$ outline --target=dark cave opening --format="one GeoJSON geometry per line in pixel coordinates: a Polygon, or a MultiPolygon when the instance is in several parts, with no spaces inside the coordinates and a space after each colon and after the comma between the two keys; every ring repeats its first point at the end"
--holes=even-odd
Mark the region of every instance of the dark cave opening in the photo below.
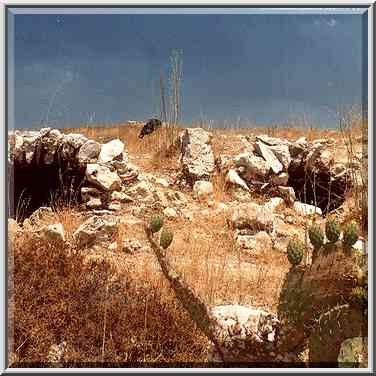
{"type": "Polygon", "coordinates": [[[346,179],[341,179],[333,180],[331,176],[328,172],[322,172],[316,173],[310,170],[306,171],[303,164],[299,166],[290,166],[289,171],[289,175],[288,186],[290,186],[294,189],[297,200],[301,202],[319,207],[325,215],[341,206],[345,200],[345,195],[349,187],[349,181],[346,179]]]}
{"type": "Polygon", "coordinates": [[[38,208],[44,206],[52,206],[62,204],[72,204],[79,203],[81,199],[79,192],[85,177],[85,168],[77,165],[71,166],[69,162],[59,160],[55,160],[50,164],[38,164],[33,160],[30,164],[15,162],[13,166],[8,169],[8,175],[9,183],[8,187],[9,203],[9,216],[19,221],[21,221],[32,214],[38,208]]]}

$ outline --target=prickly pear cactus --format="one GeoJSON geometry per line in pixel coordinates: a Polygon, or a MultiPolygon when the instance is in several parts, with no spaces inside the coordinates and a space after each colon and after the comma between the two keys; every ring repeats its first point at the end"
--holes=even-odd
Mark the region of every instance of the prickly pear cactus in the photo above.
{"type": "Polygon", "coordinates": [[[325,232],[326,232],[326,236],[328,240],[330,243],[334,243],[337,242],[340,236],[340,227],[337,222],[333,219],[328,219],[326,223],[325,232]]]}
{"type": "Polygon", "coordinates": [[[358,239],[359,235],[358,234],[358,227],[355,223],[351,223],[353,224],[350,224],[345,228],[343,236],[343,245],[348,248],[350,248],[355,244],[358,239]]]}
{"type": "Polygon", "coordinates": [[[171,230],[164,228],[163,227],[160,237],[160,244],[163,249],[167,249],[170,245],[172,243],[173,237],[173,233],[171,230]]]}
{"type": "Polygon", "coordinates": [[[324,236],[323,232],[318,224],[315,223],[309,228],[308,233],[310,241],[314,248],[316,250],[320,249],[324,243],[324,236]]]}
{"type": "Polygon", "coordinates": [[[304,254],[304,250],[305,248],[304,243],[297,239],[293,239],[292,241],[291,239],[287,247],[287,256],[290,263],[294,266],[296,266],[300,264],[302,260],[304,254]]]}
{"type": "Polygon", "coordinates": [[[150,228],[152,232],[152,233],[156,233],[162,228],[163,224],[163,219],[161,217],[157,216],[156,216],[152,218],[150,224],[150,228]]]}

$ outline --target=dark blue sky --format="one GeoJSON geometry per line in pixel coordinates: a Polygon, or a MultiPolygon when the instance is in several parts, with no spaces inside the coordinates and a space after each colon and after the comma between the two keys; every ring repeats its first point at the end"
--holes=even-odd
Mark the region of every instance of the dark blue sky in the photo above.
{"type": "Polygon", "coordinates": [[[77,126],[83,123],[109,123],[138,119],[142,120],[159,114],[159,74],[162,69],[167,76],[171,51],[177,48],[183,51],[182,109],[184,122],[189,123],[202,117],[220,123],[248,119],[256,124],[281,123],[291,116],[305,116],[319,126],[334,126],[333,111],[340,105],[360,104],[362,100],[362,70],[367,69],[365,56],[362,50],[362,23],[366,19],[359,14],[211,14],[116,14],[89,14],[17,14],[14,19],[14,91],[15,127],[39,126],[47,118],[54,127],[77,126]]]}

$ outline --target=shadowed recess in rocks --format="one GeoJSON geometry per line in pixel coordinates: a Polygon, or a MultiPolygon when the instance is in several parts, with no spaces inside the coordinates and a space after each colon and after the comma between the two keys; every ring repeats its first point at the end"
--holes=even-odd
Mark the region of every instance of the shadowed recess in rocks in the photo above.
{"type": "Polygon", "coordinates": [[[12,218],[18,214],[24,216],[29,216],[38,208],[42,206],[50,206],[51,202],[56,202],[56,200],[63,200],[63,202],[75,202],[81,198],[77,194],[78,190],[82,183],[85,176],[85,169],[74,169],[67,167],[66,163],[61,164],[53,163],[54,164],[38,166],[34,164],[27,165],[19,164],[15,164],[13,172],[10,177],[10,183],[14,190],[10,190],[10,214],[12,218]]]}

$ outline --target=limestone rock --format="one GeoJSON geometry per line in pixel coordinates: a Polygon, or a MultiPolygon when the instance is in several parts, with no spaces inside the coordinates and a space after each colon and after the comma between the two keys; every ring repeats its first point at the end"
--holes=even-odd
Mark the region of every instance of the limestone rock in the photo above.
{"type": "Polygon", "coordinates": [[[115,159],[119,158],[120,155],[123,158],[122,154],[124,149],[124,143],[119,140],[120,139],[115,139],[103,145],[102,146],[99,156],[98,161],[98,163],[106,163],[110,162],[115,159]]]}
{"type": "Polygon", "coordinates": [[[101,147],[99,143],[93,140],[89,140],[83,144],[80,148],[77,156],[77,160],[82,164],[95,163],[97,162],[101,147]]]}
{"type": "Polygon", "coordinates": [[[58,242],[65,242],[66,239],[63,225],[61,223],[57,223],[55,224],[47,225],[42,227],[38,232],[39,236],[43,239],[47,241],[58,242]]]}
{"type": "Polygon", "coordinates": [[[27,229],[30,229],[34,227],[40,226],[44,223],[52,221],[55,219],[55,215],[50,207],[41,207],[34,211],[30,217],[25,219],[23,222],[23,227],[27,229]]]}
{"type": "Polygon", "coordinates": [[[260,177],[265,177],[269,172],[271,167],[263,158],[250,153],[244,153],[237,156],[234,161],[240,175],[244,180],[249,181],[255,178],[260,177]]]}
{"type": "Polygon", "coordinates": [[[127,190],[127,194],[131,196],[131,197],[135,197],[144,198],[152,194],[153,190],[153,188],[150,184],[145,181],[140,181],[142,182],[137,183],[127,190]]]}
{"type": "Polygon", "coordinates": [[[259,255],[266,251],[272,251],[272,241],[269,234],[265,231],[261,231],[254,235],[238,235],[236,238],[237,243],[241,249],[250,251],[251,254],[255,255],[259,255]]]}
{"type": "Polygon", "coordinates": [[[214,170],[215,166],[214,156],[211,144],[212,136],[210,133],[201,128],[187,128],[181,137],[182,147],[181,162],[183,171],[186,177],[194,181],[202,179],[206,179],[210,177],[214,170]]]}
{"type": "Polygon", "coordinates": [[[67,144],[71,145],[74,149],[76,149],[80,148],[83,144],[87,142],[88,140],[84,135],[80,134],[71,133],[69,134],[64,136],[64,140],[67,144]]]}
{"type": "Polygon", "coordinates": [[[134,254],[140,251],[142,247],[141,243],[137,240],[133,239],[124,239],[122,242],[122,251],[128,254],[134,254]]]}
{"type": "Polygon", "coordinates": [[[121,209],[121,204],[118,202],[112,202],[108,204],[108,209],[112,211],[120,211],[121,209]]]}
{"type": "Polygon", "coordinates": [[[110,242],[118,230],[119,218],[115,216],[106,214],[100,216],[96,215],[91,217],[87,220],[74,232],[73,237],[79,248],[88,247],[95,243],[110,242]]]}
{"type": "Polygon", "coordinates": [[[259,231],[264,231],[271,232],[273,229],[273,215],[272,211],[268,208],[264,208],[264,207],[254,203],[244,203],[246,204],[241,204],[230,211],[230,223],[234,228],[241,229],[246,228],[251,229],[255,234],[259,231]]]}
{"type": "Polygon", "coordinates": [[[316,214],[321,215],[322,215],[322,210],[318,207],[316,207],[312,205],[306,204],[296,201],[293,206],[294,209],[296,213],[303,216],[316,214]]]}
{"type": "Polygon", "coordinates": [[[212,195],[214,190],[213,185],[211,182],[205,181],[196,181],[193,188],[193,192],[195,196],[196,197],[200,200],[208,200],[212,195]]]}
{"type": "Polygon", "coordinates": [[[157,180],[156,178],[156,182],[155,180],[156,184],[157,184],[163,187],[168,188],[169,186],[169,185],[168,181],[162,178],[158,178],[157,180]]]}
{"type": "Polygon", "coordinates": [[[54,130],[49,130],[43,137],[41,140],[40,145],[42,148],[41,152],[43,156],[43,163],[47,165],[52,164],[55,158],[55,154],[57,150],[60,145],[60,141],[63,139],[63,135],[61,134],[59,130],[53,129],[54,130]]]}
{"type": "Polygon", "coordinates": [[[105,166],[97,164],[88,164],[86,168],[86,177],[89,182],[97,186],[101,189],[105,191],[110,191],[119,190],[121,186],[121,180],[116,172],[111,172],[109,168],[105,166]]]}
{"type": "Polygon", "coordinates": [[[117,201],[121,203],[128,203],[133,202],[133,199],[129,196],[123,192],[122,192],[115,191],[111,193],[110,198],[111,201],[117,201]]]}
{"type": "Polygon", "coordinates": [[[82,187],[81,190],[81,198],[83,202],[88,202],[92,197],[96,198],[100,197],[101,193],[102,192],[97,189],[92,187],[82,187]]]}
{"type": "Polygon", "coordinates": [[[238,186],[239,186],[245,190],[247,191],[251,190],[249,188],[243,179],[240,177],[235,169],[230,169],[227,174],[226,177],[226,183],[228,184],[232,184],[238,186]]]}
{"type": "MultiPolygon", "coordinates": [[[[227,362],[256,362],[261,360],[266,353],[270,356],[277,333],[279,324],[276,314],[267,312],[261,309],[234,304],[228,305],[216,306],[212,308],[212,313],[219,324],[220,332],[219,336],[221,345],[220,349],[227,362]],[[253,344],[251,352],[246,344],[253,344]]],[[[222,360],[217,347],[212,345],[208,353],[208,362],[219,362],[222,360]]]]}
{"type": "Polygon", "coordinates": [[[291,162],[291,158],[289,150],[289,146],[285,144],[280,144],[268,147],[274,154],[282,165],[284,171],[287,171],[291,162]]]}
{"type": "Polygon", "coordinates": [[[163,214],[164,212],[164,216],[168,219],[172,219],[177,217],[177,213],[175,209],[168,207],[166,209],[165,207],[163,214]]]}
{"type": "Polygon", "coordinates": [[[282,198],[278,197],[272,197],[268,202],[264,204],[264,208],[273,212],[275,211],[277,207],[281,206],[284,202],[284,201],[282,198]]]}
{"type": "Polygon", "coordinates": [[[90,197],[88,201],[86,203],[86,207],[89,209],[98,209],[102,207],[103,205],[101,199],[98,197],[90,197]]]}
{"type": "Polygon", "coordinates": [[[271,168],[275,174],[279,173],[283,170],[283,166],[273,152],[270,147],[259,141],[258,140],[255,144],[255,149],[258,154],[264,158],[267,163],[271,168]]]}
{"type": "Polygon", "coordinates": [[[288,173],[284,172],[282,172],[277,175],[273,176],[271,179],[273,184],[280,186],[286,186],[288,182],[289,177],[288,173]]]}
{"type": "Polygon", "coordinates": [[[260,141],[265,144],[269,146],[277,146],[284,145],[288,146],[289,145],[289,141],[280,139],[280,138],[273,137],[266,135],[257,135],[256,138],[257,141],[260,141]]]}

